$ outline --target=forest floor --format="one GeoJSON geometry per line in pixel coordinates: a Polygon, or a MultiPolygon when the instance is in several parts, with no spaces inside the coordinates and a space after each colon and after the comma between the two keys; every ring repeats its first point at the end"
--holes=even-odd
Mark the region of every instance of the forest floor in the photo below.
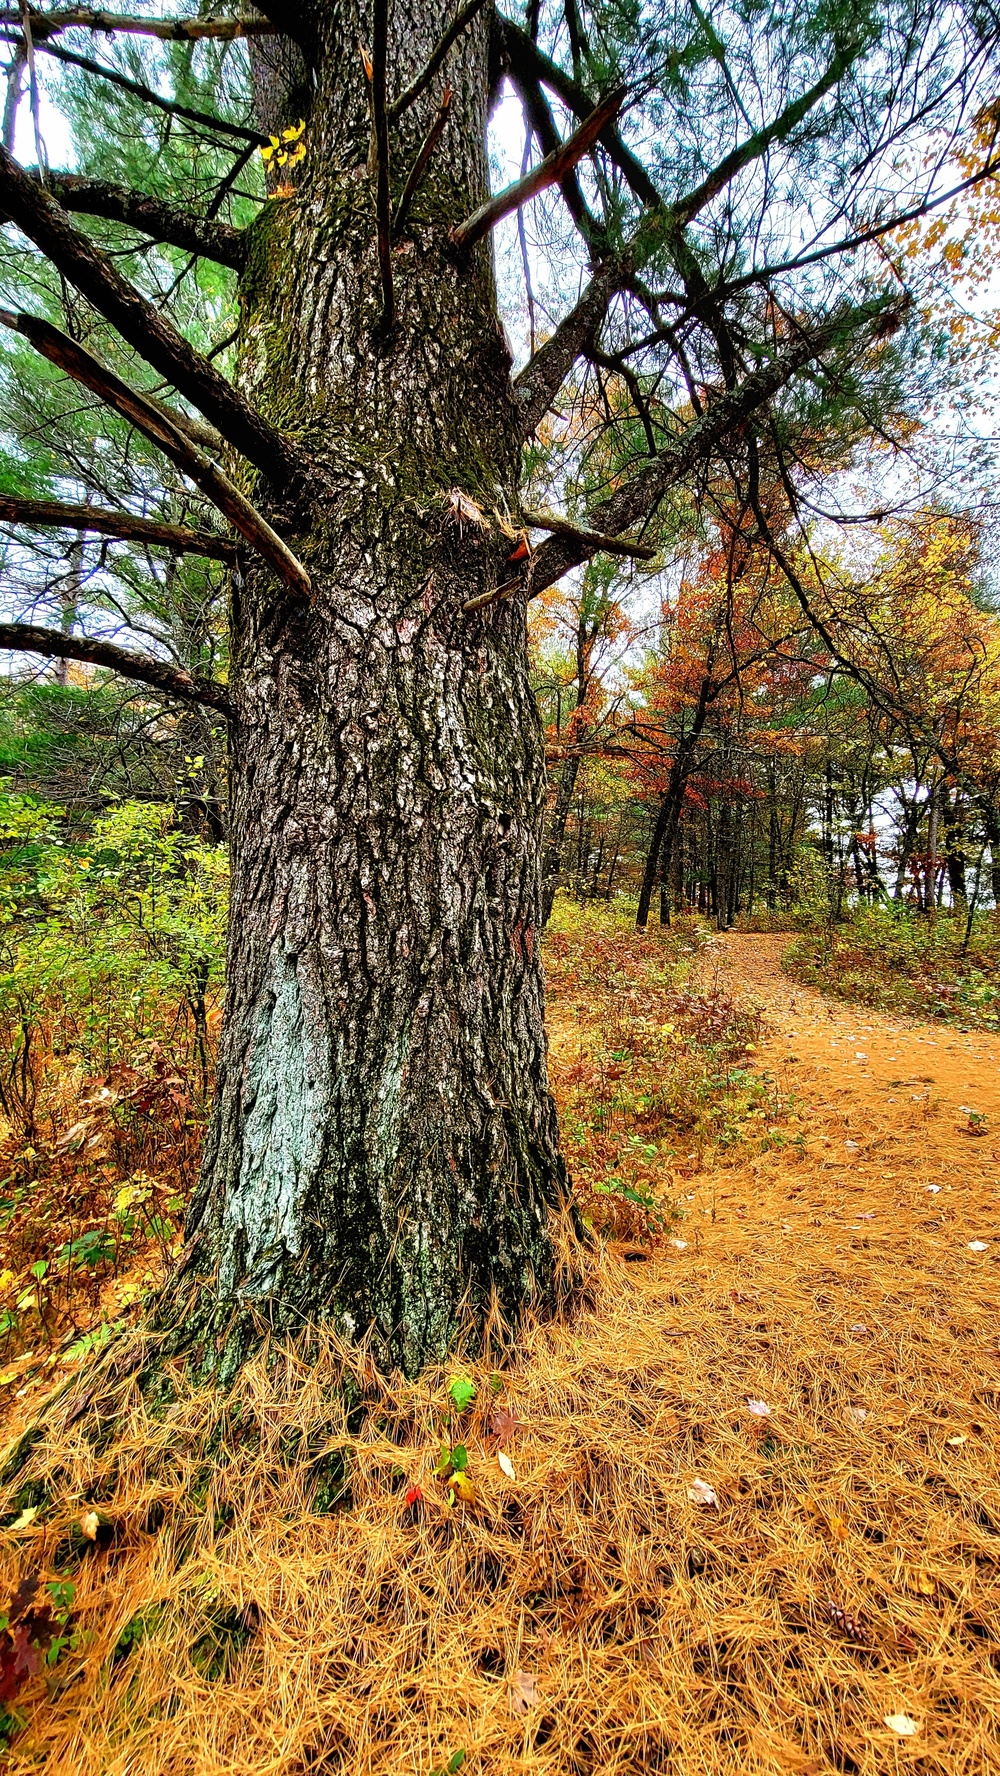
{"type": "Polygon", "coordinates": [[[778,1776],[978,1775],[1000,1769],[1000,1365],[997,1308],[1000,1256],[1000,1038],[881,1017],[791,982],[780,970],[785,937],[732,934],[712,940],[691,965],[703,993],[722,987],[761,1006],[766,1021],[751,1062],[783,1095],[783,1141],[694,1148],[662,1181],[677,1214],[651,1248],[612,1242],[596,1260],[587,1302],[565,1323],[528,1326],[515,1359],[499,1376],[469,1363],[478,1397],[449,1427],[446,1372],[406,1386],[380,1378],[362,1356],[332,1349],[321,1364],[252,1369],[223,1431],[206,1395],[179,1393],[166,1421],[153,1419],[124,1386],[113,1443],[86,1441],[87,1418],[55,1428],[41,1460],[63,1478],[0,1535],[0,1587],[61,1571],[59,1550],[76,1549],[73,1644],[18,1697],[23,1723],[8,1752],[13,1776],[333,1776],[423,1776],[460,1768],[469,1776],[778,1776]],[[307,1503],[298,1453],[317,1428],[353,1455],[348,1507],[324,1515],[307,1503]],[[466,1449],[475,1499],[450,1506],[433,1469],[443,1428],[466,1449]],[[352,1365],[372,1409],[365,1424],[331,1425],[332,1379],[352,1365]],[[87,1548],[76,1529],[96,1501],[107,1532],[87,1548]]]}

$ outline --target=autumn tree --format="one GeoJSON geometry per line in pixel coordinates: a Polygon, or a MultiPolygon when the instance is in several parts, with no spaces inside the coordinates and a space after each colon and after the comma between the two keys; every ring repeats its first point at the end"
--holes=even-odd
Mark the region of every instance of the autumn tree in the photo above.
{"type": "Polygon", "coordinates": [[[0,18],[11,55],[0,198],[7,225],[2,320],[17,356],[5,382],[9,426],[26,411],[13,386],[37,386],[87,412],[88,449],[43,466],[29,425],[2,517],[37,555],[42,540],[123,539],[95,593],[36,571],[45,622],[10,583],[0,645],[126,675],[155,697],[209,711],[228,725],[233,890],[226,1007],[214,1113],[182,1263],[158,1310],[165,1344],[226,1379],[262,1334],[326,1319],[411,1372],[446,1349],[462,1319],[552,1302],[556,1290],[555,1231],[571,1204],[547,1082],[538,942],[543,745],[527,669],[525,602],[612,544],[640,548],[709,471],[748,464],[757,433],[793,441],[824,418],[850,441],[917,401],[934,361],[877,244],[901,218],[938,201],[938,174],[899,171],[929,128],[956,140],[988,96],[995,40],[978,15],[906,3],[862,8],[823,1],[716,17],[663,0],[641,10],[530,5],[523,20],[484,4],[287,1],[246,17],[9,8],[0,18]],[[565,205],[561,311],[515,374],[501,324],[489,237],[548,190],[565,205]],[[568,420],[564,394],[589,375],[617,387],[600,420],[614,459],[583,513],[533,514],[522,507],[522,447],[568,420]],[[223,561],[229,601],[180,646],[160,598],[120,564],[138,550],[223,561]],[[486,129],[499,93],[514,89],[532,142],[523,178],[491,194],[486,129]],[[44,94],[63,118],[65,165],[46,161],[44,94]]]}

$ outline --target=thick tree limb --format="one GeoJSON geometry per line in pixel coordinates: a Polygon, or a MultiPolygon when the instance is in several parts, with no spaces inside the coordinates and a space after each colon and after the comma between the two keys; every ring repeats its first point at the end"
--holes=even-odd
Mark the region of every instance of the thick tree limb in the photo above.
{"type": "MultiPolygon", "coordinates": [[[[275,26],[268,19],[164,20],[123,16],[85,7],[59,9],[51,12],[31,11],[32,33],[36,43],[46,36],[72,28],[91,29],[102,34],[125,34],[151,36],[166,41],[230,40],[246,36],[275,34],[275,26]]],[[[21,15],[18,9],[2,9],[0,13],[0,25],[20,25],[21,15]]]]}
{"type": "Polygon", "coordinates": [[[228,717],[232,715],[232,706],[226,688],[217,681],[192,674],[108,642],[20,623],[0,623],[0,650],[25,651],[51,658],[72,659],[109,668],[123,675],[181,700],[205,705],[228,717]]]}
{"type": "Polygon", "coordinates": [[[301,466],[288,441],[249,406],[240,395],[120,273],[94,243],[73,227],[65,211],[0,146],[0,210],[22,230],[128,342],[271,481],[295,478],[301,466]]]}
{"type": "MultiPolygon", "coordinates": [[[[37,50],[65,63],[79,68],[136,97],[171,116],[193,123],[201,127],[256,145],[266,145],[268,138],[246,128],[210,114],[200,112],[168,99],[154,89],[131,79],[118,71],[43,39],[34,43],[37,50]]],[[[7,33],[3,39],[14,43],[18,40],[7,33]]]]}
{"type": "MultiPolygon", "coordinates": [[[[885,309],[876,312],[869,308],[838,316],[810,334],[804,334],[788,351],[744,377],[739,386],[719,398],[645,469],[593,510],[593,528],[605,536],[617,536],[650,516],[667,492],[719,452],[721,446],[803,368],[840,340],[846,331],[880,325],[885,309]]],[[[565,535],[552,537],[531,556],[527,575],[507,584],[482,602],[493,602],[519,591],[531,598],[597,551],[565,535]]]]}
{"type": "Polygon", "coordinates": [[[447,124],[452,95],[452,88],[445,86],[439,108],[421,144],[392,218],[391,231],[393,239],[398,238],[402,231],[412,202],[434,150],[447,124]]]}
{"type": "MultiPolygon", "coordinates": [[[[540,144],[543,156],[557,151],[561,143],[549,103],[539,83],[531,80],[512,67],[510,78],[522,102],[529,125],[529,147],[531,132],[536,136],[540,144]]],[[[560,188],[573,220],[588,246],[592,248],[604,232],[587,205],[575,169],[571,169],[563,178],[560,188]]]]}
{"type": "MultiPolygon", "coordinates": [[[[511,20],[498,14],[504,45],[512,67],[546,86],[581,120],[592,114],[593,102],[582,87],[540,51],[533,39],[511,20]]],[[[607,124],[598,138],[634,193],[644,205],[655,208],[662,206],[662,197],[639,159],[624,143],[613,124],[607,124]]]]}
{"type": "Polygon", "coordinates": [[[483,6],[485,0],[467,0],[438,42],[427,61],[418,74],[388,107],[389,122],[395,122],[416,101],[429,85],[446,58],[452,46],[483,6]]]}
{"type": "Polygon", "coordinates": [[[259,555],[266,559],[285,583],[300,596],[310,596],[311,586],[305,569],[280,538],[227,477],[166,415],[164,409],[130,388],[83,347],[41,319],[0,309],[0,322],[21,333],[44,356],[95,393],[166,453],[175,466],[201,489],[259,555]]]}
{"type": "Polygon", "coordinates": [[[465,221],[452,230],[452,239],[458,247],[468,250],[506,216],[553,184],[560,183],[594,145],[608,121],[617,115],[625,96],[625,88],[619,88],[606,97],[583,124],[554,152],[548,155],[523,178],[488,200],[465,221]]]}
{"type": "Polygon", "coordinates": [[[770,147],[786,139],[822,98],[833,89],[859,53],[856,45],[848,49],[839,49],[826,72],[811,88],[783,110],[777,119],[747,139],[722,160],[693,191],[670,206],[671,221],[682,229],[746,166],[763,156],[770,147]]]}
{"type": "Polygon", "coordinates": [[[521,411],[522,435],[527,440],[541,421],[588,340],[601,326],[613,296],[624,284],[626,275],[619,263],[610,261],[599,268],[574,307],[565,317],[548,340],[540,346],[513,382],[514,397],[521,411]]]}
{"type": "Polygon", "coordinates": [[[64,210],[126,224],[154,240],[241,270],[245,259],[246,247],[243,231],[225,224],[207,220],[190,211],[152,196],[83,175],[57,172],[46,174],[48,188],[64,210]]]}
{"type": "Polygon", "coordinates": [[[223,536],[157,520],[140,517],[127,512],[55,501],[17,498],[0,494],[0,522],[35,528],[64,528],[91,532],[120,540],[140,541],[164,547],[176,553],[196,553],[230,563],[236,559],[236,544],[223,536]]]}

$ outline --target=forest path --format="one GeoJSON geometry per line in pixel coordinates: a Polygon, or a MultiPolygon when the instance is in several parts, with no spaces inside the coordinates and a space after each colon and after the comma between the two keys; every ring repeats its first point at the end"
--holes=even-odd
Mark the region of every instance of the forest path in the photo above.
{"type": "Polygon", "coordinates": [[[716,980],[737,998],[748,999],[761,1007],[768,1027],[755,1060],[772,1074],[782,1094],[793,1093],[801,1105],[807,1152],[821,1176],[833,1170],[845,1177],[845,1189],[871,1175],[924,1187],[937,1184],[964,1203],[975,1188],[1000,1189],[1000,1033],[962,1032],[949,1025],[882,1016],[867,1007],[825,997],[815,989],[797,984],[782,971],[781,956],[792,940],[786,936],[729,933],[714,940],[701,962],[701,979],[716,980]],[[969,1111],[985,1118],[985,1136],[972,1135],[969,1111]]]}

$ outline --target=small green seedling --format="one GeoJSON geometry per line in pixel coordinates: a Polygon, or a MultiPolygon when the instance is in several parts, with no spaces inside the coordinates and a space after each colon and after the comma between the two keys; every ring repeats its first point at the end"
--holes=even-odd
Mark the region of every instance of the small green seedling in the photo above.
{"type": "Polygon", "coordinates": [[[476,1388],[474,1383],[466,1377],[456,1376],[449,1381],[447,1391],[450,1398],[458,1411],[464,1411],[476,1397],[476,1388]]]}
{"type": "Polygon", "coordinates": [[[465,1760],[466,1754],[464,1750],[457,1750],[445,1766],[438,1766],[431,1772],[429,1776],[456,1776],[465,1760]]]}

